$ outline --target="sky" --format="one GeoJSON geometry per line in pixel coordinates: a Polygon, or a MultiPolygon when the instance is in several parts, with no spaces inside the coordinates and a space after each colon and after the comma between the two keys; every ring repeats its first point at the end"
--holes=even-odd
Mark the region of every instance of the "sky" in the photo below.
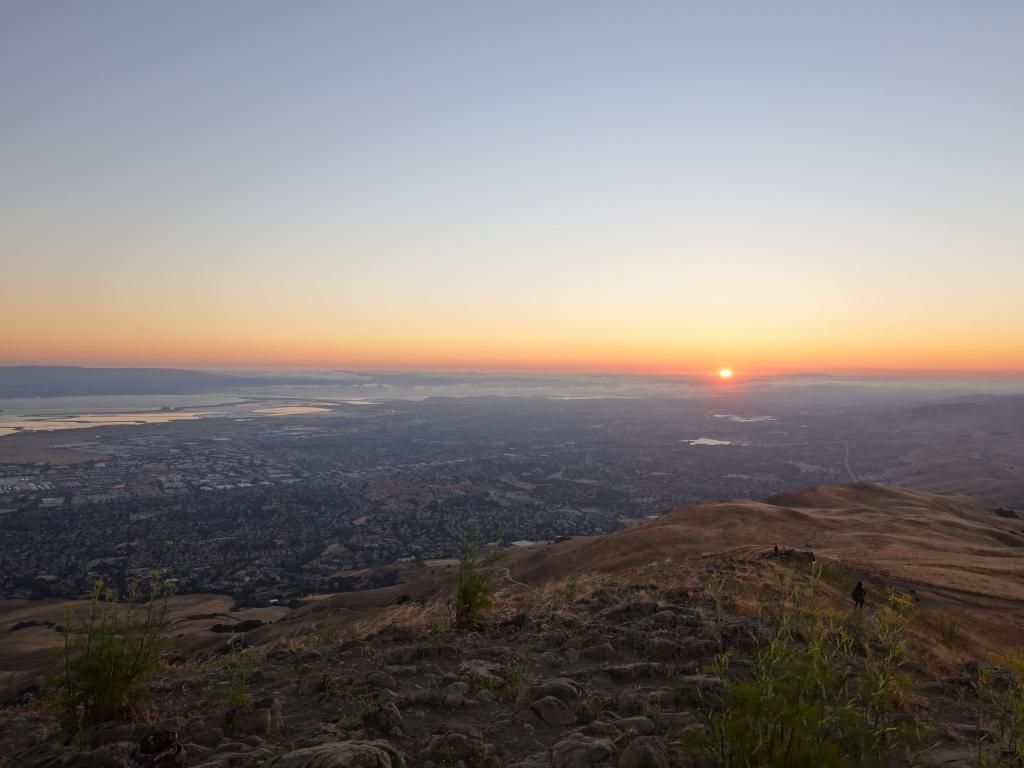
{"type": "Polygon", "coordinates": [[[832,372],[1024,372],[1024,3],[1016,2],[470,2],[76,2],[4,0],[0,16],[0,364],[163,365],[208,368],[334,368],[601,371],[691,373],[730,367],[739,373],[832,372]]]}

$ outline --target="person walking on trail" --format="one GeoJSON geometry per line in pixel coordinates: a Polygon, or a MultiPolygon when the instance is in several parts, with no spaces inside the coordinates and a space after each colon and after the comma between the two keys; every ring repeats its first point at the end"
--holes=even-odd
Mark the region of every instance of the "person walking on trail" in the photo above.
{"type": "Polygon", "coordinates": [[[860,608],[864,608],[865,604],[866,590],[861,581],[858,581],[851,595],[856,607],[860,608]]]}

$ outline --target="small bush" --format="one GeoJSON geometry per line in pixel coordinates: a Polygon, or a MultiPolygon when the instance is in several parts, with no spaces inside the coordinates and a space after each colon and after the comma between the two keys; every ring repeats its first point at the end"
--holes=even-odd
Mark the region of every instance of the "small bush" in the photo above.
{"type": "Polygon", "coordinates": [[[570,606],[576,602],[578,595],[578,582],[576,576],[572,576],[566,581],[565,588],[565,605],[570,606]]]}
{"type": "Polygon", "coordinates": [[[343,638],[340,616],[335,612],[332,600],[328,598],[323,607],[321,621],[317,624],[313,633],[313,641],[317,647],[323,647],[335,645],[343,638]]]}
{"type": "Polygon", "coordinates": [[[1017,648],[998,656],[1000,667],[983,667],[979,677],[979,695],[993,706],[985,723],[988,736],[978,746],[979,766],[1024,766],[1024,648],[1017,648]]]}
{"type": "Polygon", "coordinates": [[[482,678],[476,678],[470,682],[470,687],[472,691],[488,690],[501,700],[508,702],[519,708],[525,708],[528,703],[528,680],[526,675],[527,661],[524,657],[516,653],[506,662],[493,680],[482,678]]]}
{"type": "Polygon", "coordinates": [[[875,634],[864,644],[865,656],[858,654],[858,642],[833,612],[816,605],[813,598],[823,571],[815,567],[807,580],[787,584],[780,580],[780,611],[774,620],[774,638],[758,651],[751,671],[735,670],[729,653],[721,654],[707,671],[717,679],[717,684],[701,691],[709,714],[708,731],[691,733],[679,746],[685,757],[699,765],[726,768],[755,768],[766,765],[793,768],[859,768],[881,764],[884,755],[901,747],[913,747],[914,735],[907,732],[899,713],[905,683],[901,669],[907,659],[903,636],[910,609],[908,601],[891,594],[889,604],[878,610],[875,634]],[[858,679],[854,669],[863,664],[864,674],[858,679]]]}
{"type": "Polygon", "coordinates": [[[130,719],[150,696],[144,684],[162,665],[161,654],[166,646],[165,637],[169,600],[174,591],[173,585],[153,585],[148,596],[143,597],[141,580],[133,580],[127,595],[120,599],[115,591],[105,588],[102,581],[95,582],[91,593],[88,613],[81,625],[73,608],[68,608],[62,630],[63,642],[61,649],[63,668],[61,683],[61,705],[75,729],[107,720],[130,719]]]}
{"type": "Polygon", "coordinates": [[[249,689],[252,671],[252,662],[241,642],[232,644],[232,658],[228,666],[228,688],[225,700],[225,704],[229,710],[235,710],[245,705],[250,700],[249,689]]]}
{"type": "Polygon", "coordinates": [[[479,533],[474,525],[466,538],[461,555],[454,603],[456,624],[471,624],[494,607],[496,588],[494,576],[489,567],[489,559],[481,557],[479,553],[479,533]]]}
{"type": "Polygon", "coordinates": [[[342,678],[324,671],[319,678],[317,686],[317,691],[322,694],[333,694],[339,692],[342,686],[342,678]]]}
{"type": "Polygon", "coordinates": [[[527,703],[528,683],[526,671],[527,666],[524,659],[515,654],[508,662],[504,664],[501,673],[502,685],[497,693],[502,698],[520,708],[524,708],[527,703]]]}

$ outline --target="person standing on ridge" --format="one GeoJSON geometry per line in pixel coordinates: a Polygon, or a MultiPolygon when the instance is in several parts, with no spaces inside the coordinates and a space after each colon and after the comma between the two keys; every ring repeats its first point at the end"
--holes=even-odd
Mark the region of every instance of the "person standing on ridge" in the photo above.
{"type": "Polygon", "coordinates": [[[864,608],[865,604],[866,590],[861,581],[858,581],[851,594],[853,600],[857,608],[864,608]]]}

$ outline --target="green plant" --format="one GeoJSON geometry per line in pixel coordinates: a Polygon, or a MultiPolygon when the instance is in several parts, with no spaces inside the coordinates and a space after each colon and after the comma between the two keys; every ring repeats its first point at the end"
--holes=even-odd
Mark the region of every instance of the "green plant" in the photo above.
{"type": "Polygon", "coordinates": [[[323,607],[321,621],[316,625],[313,636],[315,644],[319,647],[324,647],[336,644],[342,638],[341,624],[340,617],[333,610],[333,602],[328,598],[323,607]]]}
{"type": "Polygon", "coordinates": [[[331,694],[340,691],[342,681],[338,676],[325,672],[320,675],[317,685],[317,692],[324,694],[331,694]]]}
{"type": "Polygon", "coordinates": [[[523,658],[515,653],[509,661],[504,664],[501,673],[502,685],[497,693],[502,698],[521,708],[526,702],[528,687],[528,681],[526,675],[527,666],[523,658]]]}
{"type": "Polygon", "coordinates": [[[723,575],[709,577],[706,586],[706,590],[712,599],[714,612],[714,623],[712,629],[714,635],[717,639],[721,639],[726,589],[726,580],[723,575]]]}
{"type": "Polygon", "coordinates": [[[700,690],[710,716],[708,731],[692,733],[679,745],[686,757],[702,765],[726,768],[753,768],[765,765],[786,768],[857,768],[879,764],[885,754],[897,749],[912,749],[912,736],[896,716],[904,682],[901,669],[907,657],[903,633],[908,619],[909,602],[893,594],[888,605],[878,611],[877,634],[865,646],[865,658],[858,659],[858,642],[834,612],[815,605],[813,598],[823,570],[813,565],[809,579],[788,584],[779,577],[779,588],[789,587],[780,597],[780,611],[775,619],[773,640],[758,649],[750,672],[734,670],[731,652],[720,654],[706,671],[716,680],[700,690]],[[867,671],[856,685],[854,669],[861,661],[867,671]]]}
{"type": "Polygon", "coordinates": [[[905,632],[913,605],[908,599],[890,590],[887,604],[877,610],[875,617],[876,635],[869,644],[869,652],[865,660],[865,672],[860,681],[861,694],[866,704],[866,713],[877,728],[883,715],[901,702],[905,694],[906,680],[901,670],[907,659],[907,647],[905,639],[905,632]]]}
{"type": "Polygon", "coordinates": [[[482,690],[489,690],[497,697],[518,707],[524,706],[527,702],[528,682],[526,675],[527,664],[525,659],[515,652],[502,666],[495,676],[490,678],[484,677],[476,677],[470,683],[470,689],[474,692],[482,690]]]}
{"type": "Polygon", "coordinates": [[[982,667],[979,676],[979,695],[993,706],[986,729],[991,735],[988,740],[991,744],[993,754],[986,754],[983,741],[978,743],[978,762],[980,766],[1024,766],[1024,647],[1005,652],[997,658],[1003,667],[982,667]]]}
{"type": "Polygon", "coordinates": [[[250,699],[249,691],[252,669],[252,662],[241,643],[231,642],[232,657],[228,667],[228,687],[225,699],[225,704],[229,710],[235,710],[245,705],[250,699]]]}
{"type": "Polygon", "coordinates": [[[161,654],[166,646],[165,633],[170,598],[174,592],[174,585],[153,583],[147,596],[143,596],[141,579],[132,581],[127,594],[122,599],[101,581],[96,581],[92,588],[88,613],[80,624],[74,607],[67,607],[62,631],[61,704],[71,728],[76,731],[89,725],[107,720],[131,718],[150,696],[144,684],[162,665],[161,654]]]}
{"type": "Polygon", "coordinates": [[[473,523],[465,539],[460,559],[458,578],[455,596],[455,619],[457,624],[471,624],[493,608],[497,587],[493,573],[489,567],[492,558],[482,557],[479,553],[479,531],[473,523]]]}
{"type": "Polygon", "coordinates": [[[654,723],[655,732],[659,734],[664,733],[664,727],[662,715],[663,709],[662,701],[655,699],[645,699],[643,706],[643,714],[654,723]]]}
{"type": "Polygon", "coordinates": [[[576,601],[578,596],[578,582],[576,576],[572,576],[566,581],[564,599],[567,606],[573,605],[576,601]]]}

